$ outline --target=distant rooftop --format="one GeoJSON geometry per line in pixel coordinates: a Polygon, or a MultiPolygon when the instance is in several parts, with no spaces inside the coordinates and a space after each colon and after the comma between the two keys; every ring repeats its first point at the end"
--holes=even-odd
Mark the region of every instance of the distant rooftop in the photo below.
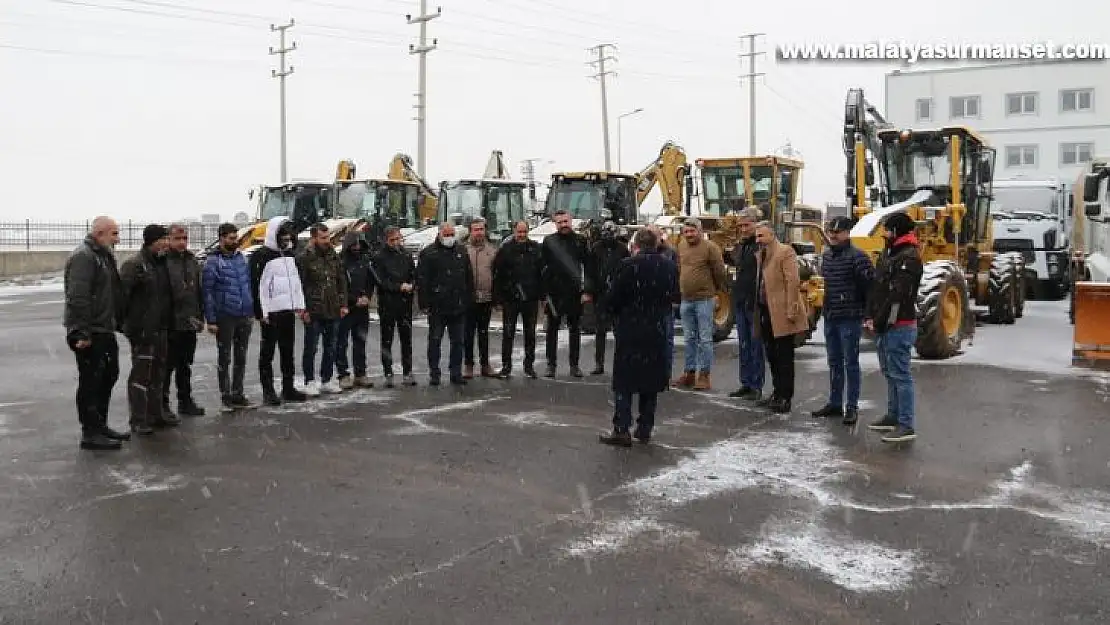
{"type": "Polygon", "coordinates": [[[888,72],[888,76],[964,71],[986,70],[1011,67],[1026,67],[1040,65],[1081,64],[1106,65],[1110,60],[1106,59],[1028,59],[1026,60],[1003,60],[993,61],[971,60],[946,64],[940,68],[934,64],[924,65],[920,63],[913,65],[906,63],[902,67],[888,72]]]}

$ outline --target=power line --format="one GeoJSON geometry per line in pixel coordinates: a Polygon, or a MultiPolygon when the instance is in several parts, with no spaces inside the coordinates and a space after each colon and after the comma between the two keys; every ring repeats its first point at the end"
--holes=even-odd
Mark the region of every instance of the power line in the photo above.
{"type": "Polygon", "coordinates": [[[279,32],[279,48],[275,50],[272,46],[269,50],[269,55],[279,55],[280,70],[271,70],[272,76],[279,79],[280,87],[280,171],[282,184],[288,182],[287,171],[287,137],[286,114],[286,78],[294,73],[295,68],[291,65],[286,68],[286,54],[296,50],[296,41],[286,46],[286,32],[296,24],[292,18],[287,24],[270,26],[271,32],[279,32]]]}
{"type": "Polygon", "coordinates": [[[600,81],[602,125],[605,171],[612,171],[611,167],[610,144],[606,79],[607,75],[616,75],[616,72],[606,69],[606,61],[617,62],[616,57],[607,54],[607,50],[617,51],[616,45],[608,43],[603,43],[588,49],[588,51],[597,53],[597,59],[587,64],[597,66],[598,72],[592,76],[600,81]]]}
{"type": "Polygon", "coordinates": [[[427,0],[420,0],[420,15],[415,17],[411,15],[406,15],[407,24],[419,24],[419,43],[416,47],[410,44],[408,52],[419,56],[419,68],[417,100],[415,107],[417,111],[418,135],[417,158],[417,173],[422,179],[426,174],[426,132],[427,54],[437,48],[437,40],[433,39],[430,46],[427,41],[427,22],[438,17],[442,14],[442,8],[437,8],[436,14],[427,14],[427,0]]]}

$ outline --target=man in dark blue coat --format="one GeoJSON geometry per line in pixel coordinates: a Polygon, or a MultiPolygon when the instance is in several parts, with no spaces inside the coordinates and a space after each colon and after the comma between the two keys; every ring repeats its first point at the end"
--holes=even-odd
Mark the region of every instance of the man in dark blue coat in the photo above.
{"type": "Polygon", "coordinates": [[[830,373],[830,395],[826,405],[811,414],[815,417],[843,417],[844,425],[853,425],[857,422],[861,380],[859,350],[866,302],[874,277],[874,267],[866,254],[851,244],[852,219],[846,217],[837,217],[830,221],[826,229],[832,245],[822,253],[821,274],[825,284],[825,294],[823,310],[827,357],[830,373]],[[847,396],[845,404],[845,384],[847,388],[847,396]]]}
{"type": "Polygon", "coordinates": [[[678,266],[659,252],[659,238],[649,229],[637,231],[634,241],[635,255],[622,261],[612,284],[607,306],[614,321],[615,347],[612,386],[615,397],[615,408],[612,433],[600,436],[600,441],[607,444],[630,447],[633,437],[644,443],[649,442],[654,423],[658,394],[668,388],[671,364],[667,361],[668,345],[667,325],[672,307],[679,299],[678,266]],[[639,394],[639,416],[635,433],[630,433],[632,418],[632,397],[639,394]]]}
{"type": "Polygon", "coordinates": [[[222,402],[227,408],[239,408],[251,405],[244,392],[244,381],[247,353],[253,325],[254,307],[250,270],[246,259],[238,247],[238,229],[233,224],[225,223],[220,226],[218,231],[220,242],[219,250],[207,257],[202,277],[202,289],[204,300],[204,313],[210,333],[215,334],[217,341],[217,373],[222,402]]]}

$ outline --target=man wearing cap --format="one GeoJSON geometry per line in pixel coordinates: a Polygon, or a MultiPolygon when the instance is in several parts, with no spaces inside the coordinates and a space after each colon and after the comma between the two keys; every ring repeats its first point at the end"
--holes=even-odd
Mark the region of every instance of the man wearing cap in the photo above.
{"type": "Polygon", "coordinates": [[[885,442],[901,442],[916,439],[914,385],[910,367],[912,350],[917,338],[916,304],[923,268],[913,220],[904,213],[899,212],[888,217],[884,223],[887,246],[878,262],[874,284],[868,299],[865,314],[865,327],[875,332],[880,367],[886,379],[888,397],[886,415],[868,426],[870,430],[889,432],[881,438],[885,442]]]}
{"type": "Polygon", "coordinates": [[[612,318],[609,312],[609,304],[605,301],[609,294],[610,288],[623,259],[631,256],[627,245],[617,238],[619,227],[612,221],[606,221],[602,227],[600,240],[593,245],[587,258],[587,271],[591,272],[590,294],[594,303],[595,319],[595,367],[590,375],[602,375],[604,371],[607,335],[612,328],[612,318]]]}
{"type": "Polygon", "coordinates": [[[163,387],[168,356],[168,337],[175,324],[172,287],[167,264],[167,255],[169,248],[169,231],[164,225],[152,224],[143,229],[143,247],[120,267],[120,277],[124,307],[123,332],[131,344],[131,368],[127,389],[130,412],[130,425],[134,433],[144,436],[153,434],[155,428],[175,426],[180,423],[176,416],[163,410],[163,387]]]}
{"type": "Polygon", "coordinates": [[[830,379],[830,394],[826,405],[812,413],[813,417],[842,418],[845,425],[853,425],[857,422],[861,380],[859,350],[866,299],[874,277],[874,268],[867,255],[851,244],[852,219],[846,217],[836,217],[829,222],[826,229],[831,244],[822,255],[820,273],[824,281],[825,295],[822,314],[830,379]]]}
{"type": "Polygon", "coordinates": [[[684,223],[677,253],[679,259],[681,302],[680,313],[685,341],[685,363],[683,375],[674,382],[675,386],[706,390],[711,388],[711,371],[713,360],[714,311],[717,293],[727,289],[727,274],[721,249],[714,243],[704,237],[700,220],[689,217],[684,223]]]}

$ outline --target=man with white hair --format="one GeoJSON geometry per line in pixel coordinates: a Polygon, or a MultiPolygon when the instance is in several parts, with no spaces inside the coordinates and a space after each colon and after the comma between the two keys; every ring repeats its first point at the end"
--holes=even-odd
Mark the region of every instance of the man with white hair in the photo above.
{"type": "Polygon", "coordinates": [[[473,300],[474,280],[467,250],[457,244],[455,225],[447,221],[440,226],[436,240],[421,251],[417,268],[417,294],[420,310],[427,313],[429,321],[427,356],[429,368],[429,383],[437,387],[441,382],[441,344],[445,331],[449,336],[449,372],[451,384],[461,386],[467,383],[462,371],[464,332],[466,314],[473,300]]]}
{"type": "Polygon", "coordinates": [[[758,271],[758,246],[755,235],[756,225],[760,218],[760,210],[753,208],[739,210],[737,217],[739,238],[730,255],[730,264],[735,267],[735,277],[732,288],[732,294],[739,345],[739,370],[740,388],[730,393],[730,397],[757,401],[761,400],[766,368],[762,343],[756,322],[758,271]]]}
{"type": "Polygon", "coordinates": [[[64,273],[64,324],[66,331],[66,342],[75,355],[78,369],[78,384],[76,394],[77,412],[82,431],[80,448],[94,450],[117,450],[121,448],[121,440],[130,440],[130,433],[116,431],[108,427],[107,420],[111,395],[119,375],[119,349],[115,334],[121,321],[122,299],[121,282],[113,249],[119,242],[119,226],[113,218],[101,216],[95,219],[88,235],[67,260],[64,273]]]}
{"type": "Polygon", "coordinates": [[[685,341],[685,363],[683,375],[675,381],[675,385],[681,387],[692,387],[696,390],[709,390],[711,386],[711,371],[713,360],[714,311],[717,292],[727,289],[727,275],[722,252],[716,244],[704,237],[700,220],[691,217],[684,222],[681,241],[677,251],[679,257],[681,301],[680,310],[685,341]]]}

